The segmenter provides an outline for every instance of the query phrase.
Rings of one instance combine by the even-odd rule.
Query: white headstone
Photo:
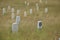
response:
[[[29,2],[28,1],[27,6],[29,6]]]
[[[39,8],[37,5],[37,10],[38,12]]]
[[[17,10],[17,15],[19,15],[20,11],[21,10]]]
[[[12,26],[12,30],[13,34],[14,32],[18,32],[18,24],[17,23],[13,23]]]
[[[16,16],[16,23],[19,24],[20,22],[20,16]]]
[[[42,21],[38,21],[37,26],[38,29],[42,29]]]
[[[36,4],[36,6],[37,12],[39,10],[39,6],[37,2]]]
[[[36,3],[36,7],[38,7],[38,3]]]
[[[12,7],[11,12],[14,13],[14,8],[13,9]]]
[[[60,38],[58,39],[60,40]]]
[[[6,9],[4,7],[2,10],[3,16],[6,12]]]
[[[25,2],[25,6],[27,4],[26,0]]]
[[[40,0],[40,3],[42,3],[42,0]]]
[[[14,13],[13,12],[11,17],[12,19],[12,21],[15,17]]]
[[[24,17],[28,16],[27,15],[26,11],[24,11]]]
[[[8,10],[12,9],[10,8],[12,7],[8,6]]]
[[[32,9],[30,9],[30,14],[32,14]]]
[[[48,13],[48,8],[45,8],[45,13]]]

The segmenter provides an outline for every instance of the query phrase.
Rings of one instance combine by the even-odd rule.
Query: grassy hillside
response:
[[[0,0],[0,40],[58,40],[58,39],[60,36],[60,0],[48,0],[48,4],[45,4],[45,1],[43,0],[43,3],[40,3],[39,0],[28,0],[26,1],[30,3],[29,7],[28,5],[27,7],[24,3],[25,0]],[[21,16],[21,21],[19,25],[19,29],[18,33],[14,33],[14,35],[11,30],[12,26],[12,23],[15,22],[15,18],[13,21],[11,18],[11,12],[8,10],[7,9],[8,5],[10,5],[12,9],[13,6],[15,9],[15,17],[16,15],[16,10],[19,9],[21,10],[20,14],[18,15]],[[38,21],[41,20],[43,21],[43,26],[42,30],[37,29],[37,21]],[[3,14],[2,16],[2,8],[5,7],[7,11],[4,16]],[[39,3],[39,11],[36,11],[35,3]],[[47,7],[48,7],[48,12],[46,15],[44,12],[44,8]],[[30,8],[34,9],[33,10],[33,14],[30,14],[29,11]],[[27,17],[24,17],[23,12],[24,14],[25,9],[27,12]]]

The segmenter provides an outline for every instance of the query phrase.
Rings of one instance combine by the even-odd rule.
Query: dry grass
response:
[[[28,1],[30,2],[30,6],[26,7],[26,5],[24,5],[24,2],[25,0],[24,1],[22,0],[4,0],[0,1],[1,6],[0,4],[0,40],[18,40],[16,39],[21,40],[54,40],[58,37],[55,36],[58,35],[59,38],[59,35],[58,34],[60,34],[60,0],[48,0],[48,4],[46,5],[44,2],[44,0],[43,1],[42,5],[41,3],[40,5],[40,8],[38,12],[36,11],[35,7],[35,3],[39,2],[38,3],[40,2],[37,0],[31,1],[33,0],[26,0]],[[16,11],[17,9],[21,9],[21,13],[18,15],[21,16],[21,21],[19,25],[19,29],[18,33],[13,34],[11,31],[11,29],[12,25],[11,27],[12,23],[16,20],[12,21],[11,18],[11,11],[10,13],[7,9],[7,12],[3,17],[2,13],[2,9],[4,6],[6,9],[9,4],[10,6],[15,8],[15,14],[16,16]],[[38,30],[37,27],[37,22],[38,20],[42,20],[43,22],[43,29],[42,30]],[[44,13],[44,9],[47,5],[48,6],[49,10],[48,14],[46,14]],[[27,13],[27,17],[24,17],[23,13],[26,9]],[[30,8],[33,8],[33,14],[30,14],[29,11]]]

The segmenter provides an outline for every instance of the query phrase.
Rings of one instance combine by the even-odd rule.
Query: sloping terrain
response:
[[[45,4],[45,0],[42,1],[44,2],[40,3],[39,0],[26,0],[26,1],[30,3],[29,7],[28,5],[27,7],[24,3],[25,0],[5,0],[0,0],[0,40],[58,40],[58,39],[60,36],[60,0],[47,0],[48,2],[48,4]],[[22,10],[21,11],[19,15],[21,17],[21,21],[19,25],[19,29],[18,33],[14,33],[14,35],[11,30],[12,26],[12,23],[16,22],[15,21],[15,19],[12,21],[11,17],[11,13],[10,10],[7,10],[8,5],[12,6],[11,7],[11,8],[15,8],[15,16],[17,16],[16,13],[17,8],[18,9]],[[43,24],[43,26],[42,30],[37,29],[37,21],[40,21],[38,20],[42,20]],[[2,9],[3,7],[6,8],[7,13],[6,11],[5,15],[2,15]],[[39,11],[37,11],[35,5],[37,3],[39,3]],[[46,15],[44,12],[45,7],[48,7],[48,12]],[[33,14],[30,14],[29,11],[30,8],[34,9],[33,10]],[[24,11],[27,11],[27,17],[24,17],[24,13],[23,15]]]

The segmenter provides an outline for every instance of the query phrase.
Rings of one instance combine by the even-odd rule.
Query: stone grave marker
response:
[[[24,17],[28,16],[27,15],[26,11],[24,11]]]
[[[11,16],[12,20],[16,17],[15,16],[13,12]]]
[[[39,6],[37,2],[36,4],[36,6],[37,12],[39,10]]]
[[[60,38],[58,39],[60,40]]]
[[[27,4],[26,0],[25,2],[25,6]]]
[[[30,9],[30,14],[32,14],[32,9]]]
[[[39,8],[37,5],[37,10],[38,12]]]
[[[20,11],[21,10],[17,10],[17,15],[19,15]]]
[[[45,13],[48,13],[48,8],[45,8]]]
[[[8,6],[8,10],[12,9],[10,8],[12,7]]]
[[[18,24],[17,23],[13,23],[12,26],[12,30],[13,34],[14,32],[18,32]]]
[[[36,7],[38,7],[38,3],[36,3]]]
[[[28,1],[27,6],[29,6],[29,2]]]
[[[20,22],[20,16],[16,16],[16,23],[19,24]]]
[[[6,8],[3,8],[2,10],[3,16],[6,12]]]
[[[11,12],[14,13],[14,8],[13,9],[12,7]]]
[[[40,0],[40,3],[42,3],[42,0]]]
[[[38,29],[42,29],[42,21],[38,21],[37,26]]]

